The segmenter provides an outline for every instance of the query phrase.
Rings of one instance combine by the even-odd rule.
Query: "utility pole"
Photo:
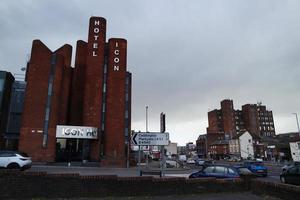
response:
[[[146,106],[146,132],[148,132],[148,106]]]
[[[150,153],[150,148],[148,145],[148,151],[149,153],[146,153],[146,166],[148,169],[149,165],[149,161],[148,158]],[[148,132],[148,106],[146,106],[146,132]]]
[[[299,137],[300,135],[300,131],[298,118],[297,113],[291,113],[294,114],[296,117],[296,119],[298,131]]]
[[[165,175],[165,167],[166,163],[165,156],[164,146],[161,146],[161,176],[164,177]],[[165,122],[165,115],[166,114],[162,113],[160,115],[160,132],[163,133],[164,133],[166,129]]]

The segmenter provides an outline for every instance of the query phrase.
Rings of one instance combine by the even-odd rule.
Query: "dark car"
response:
[[[239,178],[243,175],[249,175],[253,174],[251,171],[244,167],[240,166],[239,167],[222,165],[212,165],[210,166],[204,167],[203,169],[197,172],[193,173],[188,177],[190,178],[194,178],[209,177],[222,178],[220,179],[229,178]]]
[[[294,166],[300,166],[300,161],[294,161],[296,162],[292,162],[287,164],[282,167],[282,172],[288,169],[289,168],[293,167]]]
[[[299,166],[294,166],[287,169],[280,174],[280,179],[282,183],[287,183],[291,184],[300,185],[300,166],[298,165]]]
[[[248,168],[250,171],[259,176],[263,176],[266,177],[268,173],[267,167],[263,165],[265,164],[264,163],[260,161],[244,161],[243,164],[243,166]]]

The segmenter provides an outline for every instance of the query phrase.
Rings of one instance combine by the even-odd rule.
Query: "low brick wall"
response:
[[[251,191],[256,194],[274,196],[283,199],[298,199],[300,195],[300,186],[295,186],[278,183],[267,182],[255,179],[248,179],[218,180],[213,178],[201,179],[169,178],[137,177],[118,177],[113,175],[97,176],[80,176],[77,174],[48,174],[44,172],[25,172],[4,170],[0,171],[0,199],[4,199],[13,198],[17,199],[34,198],[59,198],[88,197],[126,196],[153,196],[194,194],[209,193],[217,193],[226,192],[230,193],[247,191]]]
[[[300,186],[292,185],[288,184],[278,183],[269,182],[262,180],[258,180],[254,179],[252,180],[251,181],[251,189],[252,193],[260,195],[267,195],[272,196],[285,200],[295,200],[300,198]]]
[[[0,199],[15,198],[50,198],[95,197],[120,196],[136,196],[145,195],[149,196],[156,195],[195,194],[200,193],[223,192],[234,192],[243,191],[245,188],[243,181],[239,180],[219,180],[208,178],[210,179],[193,179],[189,180],[184,178],[164,178],[142,177],[128,177],[106,176],[80,176],[77,174],[60,174],[34,173],[14,171],[0,171]]]

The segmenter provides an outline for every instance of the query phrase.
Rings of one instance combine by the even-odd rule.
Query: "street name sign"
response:
[[[141,146],[150,145],[160,146],[169,145],[169,133],[151,132],[136,132],[138,133],[134,133],[132,137],[132,144]]]

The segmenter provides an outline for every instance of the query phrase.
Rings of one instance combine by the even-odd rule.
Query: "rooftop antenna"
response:
[[[263,105],[262,104],[262,101],[258,101],[257,104],[259,106]]]

